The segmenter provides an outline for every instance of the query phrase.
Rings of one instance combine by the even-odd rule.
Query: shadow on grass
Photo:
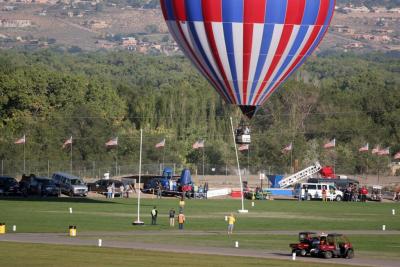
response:
[[[97,204],[101,203],[110,204],[124,204],[122,203],[110,201],[104,201],[99,199],[95,199],[82,197],[34,197],[36,196],[24,197],[14,196],[6,197],[2,196],[0,199],[2,201],[28,201],[45,202],[49,202],[70,203],[78,203]]]
[[[293,255],[288,253],[284,253],[280,252],[282,253],[274,252],[276,253],[271,253],[272,255],[281,256],[291,256]]]

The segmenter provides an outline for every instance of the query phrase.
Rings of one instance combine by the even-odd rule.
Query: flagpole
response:
[[[73,160],[72,156],[73,146],[72,136],[71,138],[70,151],[70,172],[72,175],[73,165]]]
[[[202,155],[202,171],[203,181],[205,181],[204,170],[205,169],[204,166],[204,157],[205,159],[204,155],[205,145],[204,147],[204,142],[203,140]]]
[[[295,171],[294,172],[293,159],[293,140],[291,144],[291,149],[290,154],[291,152],[290,161],[290,170],[293,174]]]
[[[116,152],[115,159],[115,176],[118,176],[118,138],[117,140]]]
[[[23,171],[25,175],[26,172],[26,152],[25,150],[26,138],[24,134],[23,152]]]
[[[138,192],[137,211],[137,220],[132,223],[134,225],[144,225],[144,222],[140,221],[140,208],[141,190],[141,176],[142,158],[142,151],[143,135],[143,131],[144,130],[140,129],[140,144],[139,163],[139,181],[138,186],[139,184]]]
[[[162,164],[164,170],[165,166],[164,168],[165,160],[165,143],[164,141],[164,146],[162,148],[163,151]]]
[[[241,203],[242,207],[241,210],[238,210],[239,213],[246,213],[249,211],[244,209],[244,199],[242,178],[240,168],[239,160],[235,138],[234,130],[233,126],[232,117],[230,117],[230,120],[232,132],[233,140],[235,151],[237,163],[239,177],[240,181],[241,197]]]
[[[247,153],[248,151],[247,156],[247,170],[248,172],[247,177],[247,181],[249,178],[250,172],[249,168],[249,164],[250,152],[250,146],[248,146],[248,148]]]

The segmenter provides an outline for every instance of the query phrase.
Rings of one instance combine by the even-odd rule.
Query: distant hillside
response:
[[[352,4],[358,6],[364,5],[368,7],[379,6],[384,6],[388,8],[391,8],[400,7],[400,0],[336,0],[337,4],[347,4],[345,5]]]

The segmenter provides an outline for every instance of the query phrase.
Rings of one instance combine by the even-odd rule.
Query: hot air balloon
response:
[[[210,83],[227,103],[238,105],[245,116],[251,119],[259,107],[265,103],[276,89],[298,68],[303,64],[306,59],[318,46],[328,28],[334,10],[335,0],[160,0],[164,18],[171,34],[183,52]]]

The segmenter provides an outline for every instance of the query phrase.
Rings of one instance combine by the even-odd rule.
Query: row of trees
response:
[[[139,128],[145,129],[144,161],[148,163],[162,161],[188,164],[202,164],[202,152],[191,148],[194,141],[205,138],[205,163],[217,165],[234,165],[234,155],[229,120],[232,115],[238,123],[241,115],[235,107],[227,106],[184,57],[147,56],[123,52],[107,53],[100,52],[69,54],[46,50],[37,52],[3,51],[0,56],[0,159],[15,161],[21,160],[20,148],[12,142],[25,133],[27,137],[27,158],[40,161],[54,160],[69,161],[69,152],[61,149],[62,142],[70,136],[74,136],[74,161],[112,161],[117,157],[122,161],[138,161]],[[273,170],[281,172],[289,171],[290,156],[281,153],[282,146],[293,142],[293,161],[297,160],[299,169],[318,159],[324,164],[335,164],[339,172],[357,173],[377,171],[378,166],[385,166],[387,159],[358,154],[358,148],[368,141],[372,145],[390,146],[393,153],[400,150],[400,96],[399,55],[373,54],[364,55],[332,54],[313,58],[285,84],[258,113],[252,122],[253,138],[249,154],[243,153],[240,158],[246,163],[248,155],[252,168],[265,169],[271,166]],[[117,135],[121,141],[117,152],[107,152],[104,142]],[[333,152],[328,152],[320,145],[335,137],[338,145]],[[163,153],[155,149],[154,145],[165,137],[167,145]]]

